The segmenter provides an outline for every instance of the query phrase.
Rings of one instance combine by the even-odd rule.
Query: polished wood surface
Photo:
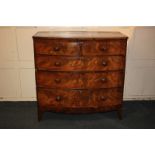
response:
[[[33,37],[34,43],[35,69],[36,71],[36,84],[38,107],[38,119],[40,120],[44,112],[49,111],[71,113],[103,112],[104,111],[117,110],[119,118],[121,118],[121,112],[123,96],[124,79],[125,69],[125,61],[127,41],[127,37],[119,32],[76,32],[39,32]]]
[[[53,71],[99,71],[120,70],[124,68],[124,61],[125,61],[123,56],[112,56],[92,57],[94,56],[88,57],[66,57],[58,56],[60,57],[54,56],[45,56],[40,55],[36,56],[36,67],[37,69]]]
[[[82,73],[76,72],[53,72],[53,73],[45,71],[39,71],[36,73],[37,77],[37,85],[38,87],[49,88],[60,88],[83,89],[92,89],[105,88],[122,87],[123,83],[123,76],[124,72],[120,71],[116,72],[94,72],[85,73],[87,72]]]
[[[79,107],[79,108],[86,107],[93,107],[97,108],[104,107],[110,107],[114,105],[121,104],[122,93],[122,89],[120,88],[107,89],[97,90],[74,90],[70,89],[66,90],[62,89],[57,90],[55,89],[48,89],[38,88],[38,100],[41,105],[40,106],[45,110],[49,110],[53,108],[66,107],[70,108],[74,108]]]
[[[118,39],[112,40],[112,39],[110,40],[106,40],[102,41],[104,40],[96,41],[97,40],[93,41],[83,41],[82,44],[82,55],[90,56],[90,55],[94,56],[97,55],[101,56],[108,55],[125,55],[126,42],[127,41]]]
[[[119,32],[111,32],[95,31],[41,31],[43,32],[39,32],[34,35],[33,38],[42,38],[63,39],[90,39],[88,40],[97,39],[125,39],[129,38],[125,35]]]
[[[40,39],[36,41],[35,46],[36,52],[39,54],[57,55],[64,55],[69,56],[69,55],[73,56],[77,56],[78,55],[80,50],[80,46],[79,46],[78,42],[74,41],[72,41],[62,40],[64,41],[54,40]]]

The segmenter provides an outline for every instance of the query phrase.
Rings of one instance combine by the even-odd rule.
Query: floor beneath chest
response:
[[[104,113],[88,114],[80,114],[82,115],[76,114],[73,115],[69,114],[65,114],[53,113],[48,112],[44,114],[41,122],[38,122],[37,117],[37,106],[36,102],[0,102],[0,128],[7,129],[19,129],[28,129],[26,128],[33,129],[87,129],[136,129],[155,128],[155,101],[126,101],[124,102],[123,113],[123,120],[119,120],[115,111],[111,112]]]

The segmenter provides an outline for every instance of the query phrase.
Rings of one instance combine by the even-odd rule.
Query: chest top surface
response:
[[[76,39],[125,39],[129,38],[125,35],[119,32],[112,32],[96,31],[39,31],[41,32],[37,32],[33,37],[34,38],[48,38],[59,39],[57,38],[62,39],[73,39],[71,38]]]

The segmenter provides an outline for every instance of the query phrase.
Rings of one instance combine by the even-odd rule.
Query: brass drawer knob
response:
[[[61,101],[62,97],[61,99],[61,96],[56,96],[56,101]]]
[[[55,66],[61,66],[61,63],[59,62],[55,62]]]
[[[61,79],[55,79],[56,84],[57,83],[60,83],[61,81]]]
[[[107,62],[105,61],[103,61],[102,64],[103,66],[107,66]]]
[[[58,51],[60,51],[60,47],[58,46],[54,47],[53,50],[57,52]]]
[[[107,99],[105,96],[101,96],[100,98],[103,102],[104,101]]]

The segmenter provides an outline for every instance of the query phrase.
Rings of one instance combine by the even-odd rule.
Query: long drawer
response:
[[[41,70],[58,71],[108,71],[113,70],[113,71],[117,70],[121,70],[124,69],[124,62],[125,60],[123,56],[108,56],[96,57],[98,56],[92,57],[94,56],[88,57],[74,57],[50,56],[37,55],[36,58],[36,68]]]
[[[90,91],[92,90],[66,90],[58,89],[60,90],[54,89],[46,89],[38,88],[38,96],[39,106],[44,109],[56,108],[71,107],[108,107],[121,104],[122,93],[122,89],[120,88],[106,89],[96,90]]]
[[[123,83],[123,78],[124,76],[123,71],[107,72],[91,72],[87,73],[71,72],[51,72],[41,71],[37,71],[36,73],[37,85],[38,87],[49,88],[66,88],[77,89],[84,88],[88,89],[105,88],[122,87]]]
[[[38,54],[52,55],[67,56],[71,56],[84,55],[88,56],[89,55],[125,55],[126,45],[126,41],[124,40],[119,39],[101,40],[88,40],[78,41],[74,39],[72,40],[67,40],[43,39],[36,39],[34,46],[35,48],[35,52]]]

